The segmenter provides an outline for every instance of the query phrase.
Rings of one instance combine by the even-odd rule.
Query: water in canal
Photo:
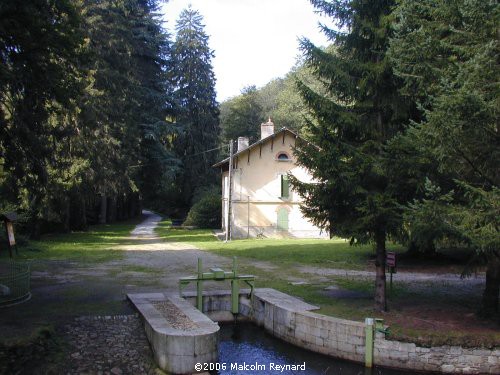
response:
[[[403,375],[416,374],[416,372],[408,372],[379,368],[375,368],[371,371],[367,371],[363,366],[349,362],[325,356],[299,348],[275,338],[261,328],[249,323],[239,323],[236,328],[230,324],[221,325],[220,335],[219,356],[220,365],[224,364],[217,373],[222,374],[245,374],[252,375],[275,374],[326,375]],[[303,365],[295,369],[281,371],[283,365]]]

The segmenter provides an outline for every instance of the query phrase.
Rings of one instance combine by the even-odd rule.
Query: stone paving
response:
[[[96,316],[80,317],[64,327],[63,338],[68,346],[66,359],[61,374],[74,375],[92,374],[99,375],[125,375],[129,374],[140,375],[150,375],[157,374],[157,370],[142,324],[138,315]]]

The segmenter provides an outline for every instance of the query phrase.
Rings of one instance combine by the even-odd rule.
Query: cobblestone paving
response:
[[[68,345],[68,357],[65,363],[65,367],[61,373],[73,375],[93,374],[97,375],[156,374],[157,368],[154,364],[153,357],[141,322],[137,314],[132,315],[94,316],[76,318],[74,321],[64,327],[64,338]]]

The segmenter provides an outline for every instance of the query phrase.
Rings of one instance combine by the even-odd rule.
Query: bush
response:
[[[190,226],[194,226],[202,228],[209,228],[216,229],[221,228],[221,218],[222,212],[221,197],[219,193],[212,191],[202,196],[191,208],[183,225]]]

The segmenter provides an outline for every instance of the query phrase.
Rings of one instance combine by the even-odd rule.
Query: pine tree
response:
[[[167,74],[170,69],[169,36],[162,27],[156,0],[86,1],[81,2],[34,0],[21,3],[9,0],[0,3],[0,126],[0,148],[4,173],[1,186],[2,200],[14,203],[29,214],[33,235],[38,235],[41,222],[50,222],[67,230],[71,228],[84,229],[89,221],[98,221],[94,212],[101,208],[100,222],[129,217],[138,208],[139,188],[153,195],[162,187],[176,165],[171,151],[172,125],[166,121],[173,113],[172,85]]]
[[[173,79],[175,86],[174,98],[177,107],[176,120],[181,132],[175,141],[175,147],[183,162],[183,171],[178,179],[177,186],[181,193],[184,205],[189,206],[196,191],[215,183],[215,174],[211,167],[215,163],[217,154],[205,151],[217,148],[219,134],[218,105],[216,101],[215,84],[215,78],[212,68],[211,61],[214,55],[208,44],[208,37],[204,30],[203,19],[199,12],[189,7],[181,12],[176,25],[176,38],[172,48],[172,55],[174,60]]]
[[[162,188],[177,163],[171,153],[169,139],[173,130],[167,119],[172,113],[172,87],[167,76],[170,60],[170,47],[169,36],[163,29],[157,13],[157,1],[107,1],[97,2],[89,1],[86,6],[89,38],[93,57],[89,68],[93,73],[92,84],[89,88],[83,118],[91,131],[85,137],[92,140],[89,144],[93,191],[88,194],[100,194],[102,198],[100,221],[112,220],[118,215],[117,209],[126,209],[128,198],[143,191],[149,204]],[[108,201],[111,205],[109,215],[106,208]]]
[[[77,124],[78,103],[85,81],[79,62],[84,42],[83,35],[80,31],[81,9],[70,1],[51,2],[43,0],[21,2],[8,0],[0,2],[0,123],[0,145],[7,175],[5,185],[7,192],[3,199],[12,201],[29,214],[32,237],[39,237],[41,220],[55,216],[58,209],[65,211],[64,207],[57,207],[65,204],[66,198],[60,194],[79,182],[86,163],[75,154],[72,145],[79,132]]]
[[[304,84],[298,84],[303,96],[315,119],[310,122],[308,130],[315,145],[302,143],[296,150],[299,163],[311,171],[318,184],[304,184],[293,178],[293,184],[305,201],[303,212],[318,225],[329,230],[332,235],[351,238],[351,244],[374,241],[376,253],[375,308],[381,311],[386,310],[385,285],[385,271],[386,239],[400,233],[402,220],[400,182],[392,178],[384,147],[403,128],[409,117],[411,106],[398,92],[398,83],[386,54],[391,32],[389,18],[394,1],[365,1],[361,0],[341,1],[310,1],[322,12],[332,17],[341,31],[323,28],[335,46],[330,50],[322,50],[307,40],[301,40],[306,63],[320,81],[324,82],[324,93],[318,93]]]
[[[139,85],[136,90],[136,96],[138,104],[139,124],[141,135],[140,155],[141,167],[137,183],[145,202],[151,207],[158,206],[163,192],[168,189],[180,167],[180,162],[173,149],[172,138],[176,133],[176,127],[171,121],[175,113],[175,107],[173,95],[173,86],[169,74],[173,67],[170,36],[162,26],[161,16],[158,12],[158,1],[149,1],[143,4],[138,2],[134,33],[135,52],[132,56],[135,62],[137,81]]]
[[[395,11],[396,20],[394,37],[391,43],[390,55],[397,74],[404,80],[404,92],[419,102],[423,117],[421,121],[407,131],[403,138],[407,144],[412,144],[413,160],[429,157],[436,161],[438,176],[432,181],[441,192],[430,199],[417,201],[412,207],[414,214],[419,215],[443,201],[443,197],[447,197],[446,204],[440,207],[442,225],[452,228],[456,235],[451,237],[476,250],[476,258],[487,264],[486,283],[481,310],[484,315],[497,316],[498,312],[500,283],[499,222],[499,181],[498,166],[500,162],[498,124],[498,57],[500,48],[498,40],[498,25],[500,10],[498,3],[478,0],[468,1],[402,1]]]

